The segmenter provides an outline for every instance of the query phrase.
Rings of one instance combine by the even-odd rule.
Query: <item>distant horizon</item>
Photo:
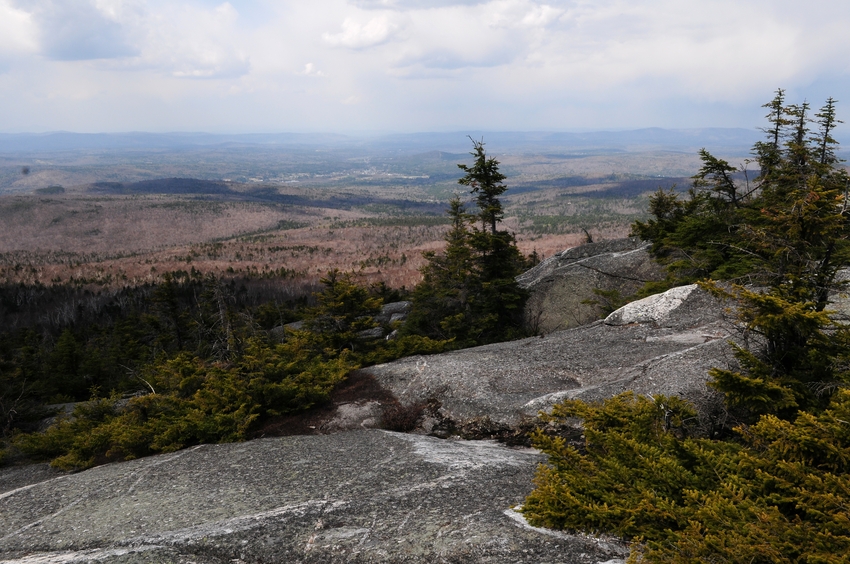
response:
[[[424,152],[433,151],[466,152],[469,148],[469,138],[483,139],[489,150],[494,152],[565,150],[569,151],[594,150],[630,150],[641,147],[648,148],[692,150],[696,147],[713,146],[739,150],[747,149],[763,135],[758,129],[736,128],[650,128],[572,131],[542,130],[511,131],[479,130],[367,133],[308,132],[248,133],[217,133],[198,131],[148,132],[141,131],[88,133],[68,131],[0,133],[0,154],[85,150],[136,150],[172,148],[207,148],[226,145],[263,147],[271,150],[289,147],[323,147],[378,152],[397,150],[408,152]]]
[[[127,135],[131,134],[152,135],[246,135],[335,135],[357,137],[400,135],[461,134],[467,131],[490,133],[515,133],[522,134],[545,133],[553,134],[564,133],[614,133],[653,130],[675,131],[716,130],[734,130],[761,131],[759,127],[730,126],[726,127],[714,126],[672,127],[652,126],[638,127],[561,128],[551,129],[540,128],[526,129],[508,129],[454,128],[427,130],[365,130],[353,131],[316,129],[312,130],[240,130],[223,131],[196,129],[198,130],[113,130],[86,131],[65,129],[45,130],[23,130],[19,131],[9,130],[0,130],[0,135],[38,135],[61,134],[90,135]]]
[[[644,127],[573,130],[483,130],[479,129],[407,132],[370,132],[298,131],[222,133],[210,131],[148,131],[98,132],[56,131],[32,132],[0,132],[0,154],[31,153],[83,150],[137,150],[175,148],[208,148],[225,145],[265,147],[269,149],[304,146],[357,149],[367,152],[397,150],[420,152],[436,151],[466,152],[469,147],[468,137],[483,139],[489,150],[496,152],[528,152],[552,150],[693,150],[701,148],[739,153],[747,151],[766,134],[759,128],[729,127],[702,127],[678,128]],[[850,132],[837,131],[834,136],[839,141],[839,152],[845,155],[850,148]]]

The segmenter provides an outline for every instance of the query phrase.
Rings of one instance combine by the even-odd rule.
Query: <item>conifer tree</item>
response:
[[[459,181],[460,185],[469,186],[472,194],[477,194],[478,214],[469,214],[458,196],[451,200],[449,212],[452,227],[445,237],[447,245],[443,253],[424,253],[428,263],[422,270],[423,280],[414,290],[412,311],[406,323],[406,331],[439,340],[454,339],[457,346],[469,346],[505,340],[521,335],[522,308],[527,294],[517,285],[515,278],[524,269],[525,261],[518,249],[512,233],[497,229],[505,214],[498,197],[505,192],[504,176],[498,169],[499,162],[486,155],[483,142],[473,141],[474,165],[457,165],[466,173]]]
[[[449,215],[451,220],[451,227],[444,238],[446,242],[446,249],[440,254],[430,251],[423,254],[428,263],[422,270],[423,280],[415,287],[412,299],[414,306],[405,324],[405,330],[410,333],[422,335],[441,340],[458,339],[464,340],[468,337],[462,329],[471,310],[469,299],[472,289],[473,278],[469,223],[471,217],[458,197],[450,199]]]
[[[318,302],[317,306],[309,310],[304,324],[311,333],[312,349],[329,357],[340,353],[346,349],[353,353],[358,351],[364,344],[365,339],[360,334],[377,326],[372,318],[380,312],[383,300],[369,295],[369,290],[353,282],[350,274],[334,269],[319,281],[325,286],[316,296]]]
[[[655,218],[633,225],[633,233],[653,242],[652,253],[668,266],[669,283],[673,285],[706,279],[715,293],[738,299],[740,316],[751,338],[751,347],[735,346],[739,370],[713,370],[714,386],[726,394],[730,405],[743,408],[753,417],[769,412],[792,418],[798,410],[825,406],[830,391],[850,380],[844,368],[850,355],[848,329],[825,314],[830,293],[841,288],[835,279],[839,269],[850,264],[850,225],[846,199],[850,179],[834,153],[837,143],[831,134],[838,122],[833,98],[815,115],[816,132],[810,133],[809,103],[786,105],[783,90],[769,104],[767,140],[756,144],[753,150],[761,174],[751,183],[733,178],[734,168],[704,150],[699,153],[703,163],[686,201],[669,192],[659,192],[651,199],[650,210]],[[727,280],[737,284],[732,291],[722,291],[710,280]],[[768,289],[764,291],[746,288],[744,282]]]
[[[473,143],[474,150],[471,154],[476,158],[473,166],[458,163],[458,167],[466,173],[458,182],[462,185],[470,187],[471,192],[477,196],[477,204],[479,208],[479,217],[482,223],[482,230],[489,228],[491,234],[495,235],[497,231],[497,223],[503,219],[504,215],[501,203],[498,197],[506,191],[507,187],[501,183],[507,178],[498,169],[499,162],[493,158],[486,155],[483,141],[476,141],[470,137]]]

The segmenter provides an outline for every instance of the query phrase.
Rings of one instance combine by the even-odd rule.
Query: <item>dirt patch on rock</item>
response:
[[[251,438],[275,437],[302,435],[317,435],[360,427],[366,418],[379,418],[382,406],[389,406],[398,404],[396,397],[379,383],[372,375],[361,372],[355,372],[335,387],[326,403],[306,411],[272,418],[265,422],[263,426],[253,433]],[[332,424],[338,415],[343,416],[339,411],[350,412],[355,407],[362,407],[372,403],[372,407],[362,418],[342,417],[339,425]],[[372,427],[378,427],[377,422]]]

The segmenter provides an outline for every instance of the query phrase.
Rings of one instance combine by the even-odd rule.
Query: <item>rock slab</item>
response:
[[[538,265],[516,278],[519,285],[529,291],[530,295],[525,308],[525,322],[530,330],[546,334],[555,331],[584,325],[599,318],[601,310],[598,306],[582,302],[601,299],[593,290],[617,291],[624,297],[631,295],[648,281],[664,279],[664,271],[650,256],[648,250],[650,245],[636,238],[628,238],[588,244],[566,250],[544,260]]]
[[[529,527],[515,509],[531,490],[533,473],[543,457],[531,449],[512,449],[487,441],[444,440],[372,430],[318,436],[287,437],[221,445],[202,445],[172,454],[101,466],[76,474],[55,476],[43,470],[33,472],[33,484],[21,485],[20,469],[0,469],[0,484],[13,487],[0,495],[0,562],[30,564],[194,562],[225,563],[447,562],[454,563],[540,562],[581,563],[621,562],[628,550],[615,540],[565,534]]]
[[[641,302],[634,302],[611,314],[608,319],[580,327],[517,341],[489,345],[429,356],[411,357],[363,369],[404,404],[438,400],[444,417],[460,424],[487,417],[492,423],[512,427],[567,398],[601,400],[627,390],[646,395],[677,395],[698,403],[714,400],[714,393],[705,386],[711,366],[727,367],[734,360],[727,342],[734,334],[734,321],[727,318],[726,307],[706,292],[694,286],[674,289]]]

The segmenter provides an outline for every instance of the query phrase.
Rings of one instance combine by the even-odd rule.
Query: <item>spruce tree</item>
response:
[[[350,274],[334,269],[320,280],[323,290],[315,295],[318,305],[308,310],[304,325],[310,332],[311,350],[326,357],[332,357],[341,353],[346,349],[351,352],[361,352],[360,348],[368,348],[368,342],[375,340],[364,336],[364,332],[377,326],[373,317],[381,312],[382,300],[370,295],[367,289],[355,283]]]
[[[471,138],[474,150],[471,154],[476,158],[473,165],[458,164],[457,166],[467,174],[458,181],[461,185],[470,187],[471,193],[477,195],[477,204],[480,210],[479,217],[482,223],[482,230],[489,228],[491,234],[496,235],[498,222],[502,221],[504,214],[501,203],[498,197],[506,191],[507,187],[502,183],[507,177],[498,170],[499,162],[493,158],[486,155],[483,141],[476,141]]]
[[[702,280],[716,293],[738,299],[741,320],[751,338],[749,347],[735,346],[739,369],[713,371],[713,386],[725,393],[731,406],[744,408],[751,417],[772,412],[790,419],[798,410],[826,406],[830,391],[850,381],[846,369],[850,340],[847,326],[835,323],[825,312],[830,294],[842,288],[836,278],[838,270],[850,264],[850,228],[846,199],[850,179],[835,154],[837,143],[831,134],[838,122],[833,98],[814,116],[815,132],[810,131],[809,103],[785,105],[784,91],[780,90],[769,105],[767,140],[756,144],[753,152],[761,174],[751,182],[734,178],[735,168],[704,150],[699,153],[703,164],[685,201],[672,192],[658,192],[650,201],[651,220],[634,223],[633,233],[653,242],[652,253],[668,267],[670,285]],[[715,280],[733,282],[732,291],[718,289]]]
[[[527,294],[516,284],[515,277],[521,273],[525,265],[524,258],[517,248],[515,238],[510,232],[497,229],[505,214],[498,196],[506,191],[505,177],[498,169],[499,162],[486,155],[483,142],[473,141],[474,165],[457,165],[466,173],[458,183],[470,187],[471,193],[477,195],[478,214],[469,214],[458,196],[450,201],[451,228],[445,238],[447,246],[443,253],[424,253],[428,262],[422,270],[423,280],[415,289],[412,297],[413,309],[406,323],[406,331],[439,340],[454,339],[455,346],[468,346],[506,340],[522,335],[522,310]]]
[[[441,253],[429,251],[422,254],[428,263],[422,270],[423,280],[415,287],[412,297],[413,307],[405,324],[405,332],[422,335],[439,340],[457,339],[464,342],[474,330],[466,318],[471,314],[471,304],[469,299],[473,291],[472,285],[474,281],[472,254],[469,225],[470,217],[458,196],[449,201],[450,207],[448,213],[451,220],[451,227],[444,238],[446,242],[446,249]]]

